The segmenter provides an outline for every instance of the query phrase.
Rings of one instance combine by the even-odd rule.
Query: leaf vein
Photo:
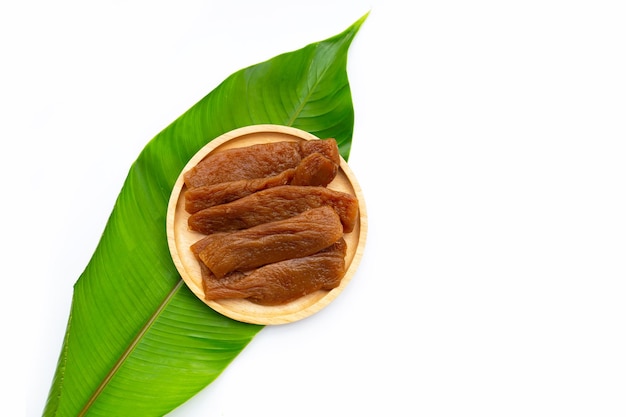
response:
[[[134,338],[115,364],[90,397],[77,416],[82,417],[86,415],[86,414],[109,383],[143,338],[179,289],[180,289],[183,283],[181,278],[165,298]]]

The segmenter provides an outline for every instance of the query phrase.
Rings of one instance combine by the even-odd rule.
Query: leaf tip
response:
[[[369,10],[349,27],[347,31],[351,31],[355,33],[357,32],[368,17],[371,11],[372,10]]]

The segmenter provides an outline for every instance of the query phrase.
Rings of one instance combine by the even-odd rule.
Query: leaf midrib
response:
[[[301,101],[298,107],[294,111],[292,117],[288,121],[286,125],[292,127],[295,120],[299,117],[303,110],[305,106],[309,101],[313,93],[317,88],[322,79],[324,78],[330,66],[326,66],[321,73],[316,79],[314,83],[308,90],[308,91]],[[312,65],[309,65],[309,72],[311,71]],[[319,47],[319,43],[316,47]]]
[[[122,367],[125,362],[145,335],[149,330],[157,319],[165,309],[171,300],[181,287],[184,281],[181,278],[170,291],[158,307],[137,334],[105,377],[97,388],[91,395],[83,407],[77,415],[77,417],[84,417],[89,410],[120,368]]]

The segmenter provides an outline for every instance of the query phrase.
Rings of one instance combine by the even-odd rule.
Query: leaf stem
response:
[[[103,380],[77,415],[77,417],[84,417],[86,414],[102,392],[138,344],[168,304],[173,297],[182,286],[184,281],[181,278],[165,298],[138,333]]]

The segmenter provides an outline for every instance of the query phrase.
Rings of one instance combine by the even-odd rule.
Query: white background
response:
[[[340,33],[369,10],[371,14],[350,48],[348,68],[356,116],[350,164],[365,193],[369,219],[367,247],[359,270],[345,292],[324,311],[299,323],[264,329],[214,383],[170,415],[175,416],[419,416],[625,416],[626,408],[626,11],[622,1],[337,1],[102,1],[6,2],[0,7],[0,109],[2,201],[1,208],[3,331],[2,407],[16,407],[28,416],[41,415],[55,369],[70,308],[72,286],[90,259],[132,162],[151,138],[236,70]]]

